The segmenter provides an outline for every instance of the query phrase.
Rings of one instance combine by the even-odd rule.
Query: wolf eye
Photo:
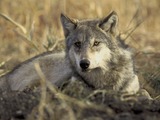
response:
[[[74,45],[79,48],[81,47],[81,42],[75,42]]]
[[[96,41],[95,41],[93,45],[94,46],[98,46],[100,42]]]

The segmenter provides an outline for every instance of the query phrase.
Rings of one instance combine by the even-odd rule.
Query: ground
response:
[[[66,84],[57,90],[48,84],[43,86],[43,90],[39,89],[28,89],[22,92],[16,92],[4,93],[0,92],[0,120],[22,120],[26,119],[31,120],[88,120],[148,120],[159,120],[160,116],[160,101],[158,95],[160,94],[155,94],[150,87],[147,87],[145,81],[154,81],[157,83],[153,86],[159,89],[160,75],[160,35],[159,33],[160,29],[159,25],[160,13],[160,0],[135,0],[101,0],[100,2],[95,0],[83,0],[79,1],[71,0],[22,0],[13,0],[15,1],[7,0],[0,0],[0,71],[0,75],[6,73],[18,64],[25,60],[43,52],[50,51],[58,52],[59,51],[64,50],[64,38],[62,28],[60,22],[60,15],[62,12],[71,17],[80,19],[97,18],[103,18],[112,10],[116,11],[119,17],[119,30],[121,35],[127,44],[132,47],[136,54],[133,56],[136,67],[134,68],[138,74],[141,84],[157,99],[149,100],[141,95],[124,95],[122,96],[118,93],[116,94],[110,91],[100,90],[92,90],[85,85],[82,81],[75,81],[77,82],[70,81]]]
[[[22,92],[18,92],[2,93],[0,95],[0,119],[5,120],[21,120],[25,119],[32,120],[67,120],[65,119],[72,120],[130,120],[151,120],[149,119],[158,120],[160,117],[160,99],[158,98],[153,100],[145,98],[145,96],[141,95],[131,95],[115,93],[111,91],[99,90],[93,90],[86,85],[83,81],[70,81],[65,84],[60,88],[58,89],[46,84],[46,88],[42,90],[41,88],[28,89]],[[141,54],[143,53],[137,55],[135,60],[136,64],[139,69],[138,73],[145,76],[143,69],[146,72],[154,73],[153,69],[150,71],[153,67],[156,72],[160,63],[158,60],[160,58],[160,54]],[[148,59],[152,59],[152,61],[146,61],[146,56]],[[144,67],[151,67],[146,71],[148,69]],[[160,79],[158,75],[156,79]],[[149,64],[145,65],[144,63]]]

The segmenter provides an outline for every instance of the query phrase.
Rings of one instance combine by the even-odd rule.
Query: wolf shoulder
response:
[[[27,87],[35,83],[41,79],[37,73],[36,69],[35,68],[35,64],[39,64],[40,68],[48,81],[49,81],[52,83],[57,85],[65,79],[67,79],[71,76],[72,72],[69,62],[66,60],[64,52],[56,53],[49,52],[41,54],[23,62],[12,70],[12,71],[5,75],[1,77],[0,78],[0,87],[4,87],[3,88],[8,84],[9,88],[12,90],[23,90]],[[6,82],[5,84],[3,83]]]

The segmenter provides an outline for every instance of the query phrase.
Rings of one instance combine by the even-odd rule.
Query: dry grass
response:
[[[59,18],[61,11],[71,17],[80,19],[85,18],[90,18],[103,17],[107,15],[111,10],[115,10],[118,14],[120,19],[119,24],[120,31],[123,35],[133,30],[139,22],[143,21],[143,23],[134,31],[130,37],[132,39],[128,39],[125,41],[140,51],[151,52],[160,52],[159,46],[160,44],[160,35],[159,33],[160,29],[159,24],[160,4],[160,0],[152,0],[152,2],[148,0],[131,0],[133,1],[123,0],[120,1],[116,0],[109,0],[111,1],[101,0],[100,2],[95,0],[84,0],[80,1],[70,0],[60,0],[62,1],[54,0],[30,0],[24,1],[18,0],[12,1],[7,0],[0,1],[0,13],[12,19],[14,21],[9,22],[1,16],[0,19],[0,63],[7,63],[0,68],[7,70],[11,68],[20,62],[37,54],[43,52],[47,50],[61,50],[64,48],[60,46],[57,47],[58,44],[63,44],[63,41],[60,42],[58,41],[63,39],[63,33],[60,22]]]
[[[129,37],[126,41],[127,43],[136,49],[136,51],[140,51],[148,53],[152,52],[156,53],[160,52],[160,33],[159,35],[160,27],[159,23],[160,15],[160,0],[101,0],[102,1],[94,0],[83,0],[79,1],[73,0],[27,0],[28,1],[16,0],[13,1],[9,0],[4,0],[0,2],[0,66],[0,74],[5,72],[13,67],[20,62],[35,55],[49,50],[58,51],[63,50],[64,46],[63,41],[63,32],[61,26],[59,17],[61,12],[66,14],[71,17],[81,19],[86,18],[90,18],[105,17],[111,10],[115,10],[118,13],[120,21],[119,22],[119,26],[122,37],[126,38],[129,33]],[[86,101],[81,101],[68,96],[60,92],[56,91],[54,87],[47,83],[45,83],[45,79],[38,66],[37,65],[37,70],[40,75],[42,79],[42,94],[38,111],[40,115],[40,119],[43,120],[45,114],[44,110],[46,107],[51,116],[54,112],[50,107],[50,103],[45,101],[46,99],[46,92],[47,88],[61,101],[60,105],[57,109],[61,109],[66,110],[71,120],[75,120],[75,115],[72,108],[71,104],[78,106],[81,108],[91,108],[98,111],[104,111],[107,113],[111,112],[109,108],[105,109],[102,107],[91,103],[87,104]],[[138,23],[142,23],[140,27]],[[52,105],[56,109],[56,105]],[[90,95],[93,96],[94,93]]]

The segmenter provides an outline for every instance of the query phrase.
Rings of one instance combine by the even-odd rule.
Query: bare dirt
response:
[[[129,95],[114,93],[109,91],[101,90],[93,90],[86,85],[86,84],[81,81],[73,82],[73,81],[63,85],[63,87],[58,89],[56,94],[54,90],[47,88],[46,94],[45,98],[42,94],[41,90],[37,88],[38,89],[27,90],[20,92],[0,93],[0,120],[22,120],[26,119],[31,120],[40,120],[38,119],[45,120],[136,120],[148,120],[152,119],[155,120],[159,120],[160,116],[160,100],[158,99],[154,100],[150,100],[141,95]],[[148,79],[151,79],[153,74],[160,69],[159,67],[160,65],[160,54],[146,54],[142,53],[135,56],[135,61],[137,66],[138,72],[143,78],[149,76]],[[160,81],[160,76],[159,77],[157,73],[157,76],[153,78]]]
[[[59,43],[56,46],[56,42],[55,36],[62,36],[62,30],[60,27],[59,17],[62,12],[67,14],[68,16],[81,19],[86,18],[104,17],[112,10],[117,11],[120,19],[119,23],[120,31],[125,34],[126,32],[134,29],[138,22],[143,21],[143,24],[137,28],[131,36],[131,40],[126,39],[129,44],[138,50],[143,52],[138,53],[134,56],[136,65],[136,70],[139,76],[141,84],[149,90],[151,94],[155,97],[158,95],[151,88],[146,86],[145,79],[149,84],[150,80],[155,81],[154,89],[160,87],[160,35],[159,33],[160,29],[159,24],[160,4],[160,0],[153,0],[152,2],[145,0],[129,0],[123,0],[119,1],[115,0],[101,0],[101,2],[94,0],[83,0],[77,3],[73,0],[57,0],[53,1],[49,0],[44,1],[42,0],[18,0],[14,1],[8,0],[0,0],[0,12],[13,19],[17,23],[21,25],[26,29],[27,33],[23,35],[23,31],[12,23],[1,17],[0,22],[0,74],[6,72],[22,61],[39,53],[53,47],[55,50],[63,48]],[[93,90],[89,88],[81,81],[77,81],[75,82],[69,82],[56,92],[48,88],[46,96],[38,89],[28,90],[21,92],[0,93],[0,120],[22,120],[26,119],[31,120],[136,120],[160,120],[160,97],[155,100],[142,99],[141,95],[128,96],[131,98],[124,99],[120,94],[113,93],[109,91]],[[39,49],[38,51],[26,41],[26,38],[32,41]],[[76,11],[72,10],[76,9]]]

